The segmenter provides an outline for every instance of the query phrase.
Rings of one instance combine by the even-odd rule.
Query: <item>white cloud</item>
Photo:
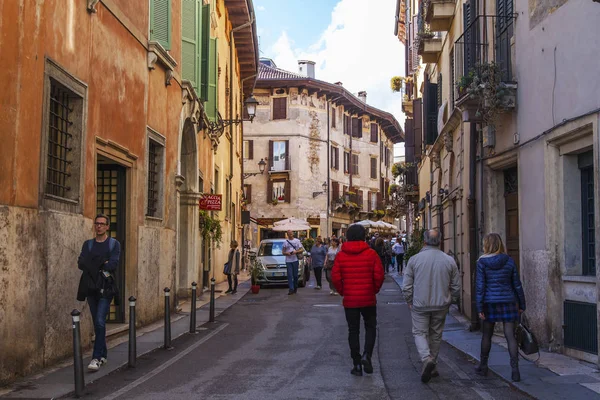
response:
[[[391,92],[389,83],[392,76],[404,74],[404,48],[394,35],[394,19],[396,0],[365,1],[361,0],[340,0],[331,14],[331,22],[318,41],[305,49],[296,48],[286,31],[282,32],[279,38],[265,56],[273,58],[279,68],[297,72],[297,59],[308,59],[316,62],[316,78],[333,83],[339,81],[350,91],[356,93],[363,90],[367,91],[369,104],[393,114],[403,126],[404,116],[401,110],[401,94]]]
[[[267,9],[263,6],[261,5],[257,5],[259,6],[256,6],[256,10],[259,11],[264,11]]]

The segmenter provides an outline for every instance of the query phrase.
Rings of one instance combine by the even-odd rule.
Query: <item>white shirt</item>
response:
[[[286,254],[300,249],[303,248],[302,244],[299,239],[295,238],[293,239],[286,239],[286,240],[283,245],[283,249],[282,250],[284,254]],[[296,254],[292,254],[294,255],[286,255],[286,262],[293,262],[298,261],[298,258]]]

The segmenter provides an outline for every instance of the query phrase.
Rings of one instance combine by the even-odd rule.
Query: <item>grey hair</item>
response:
[[[441,235],[437,229],[434,229],[430,230],[426,230],[424,233],[424,243],[429,246],[438,247],[439,247],[441,239]]]

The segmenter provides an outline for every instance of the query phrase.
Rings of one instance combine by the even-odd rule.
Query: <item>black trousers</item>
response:
[[[228,274],[227,276],[228,284],[230,290],[238,290],[237,289],[238,283],[238,279],[237,275]],[[234,286],[233,289],[232,289],[232,282]]]
[[[314,267],[314,272],[317,286],[320,287],[322,286],[322,273],[323,267]]]
[[[397,255],[396,256],[396,260],[398,273],[402,273],[404,261],[404,253],[402,253]]]
[[[376,306],[370,306],[372,307],[354,308],[345,308],[345,313],[349,331],[348,340],[352,358],[355,366],[361,363],[360,338],[360,324],[361,314],[364,321],[365,333],[365,338],[364,351],[369,357],[372,356],[376,338],[377,316]]]

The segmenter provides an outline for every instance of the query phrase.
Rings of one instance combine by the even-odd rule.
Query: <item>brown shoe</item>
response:
[[[431,373],[431,377],[434,378],[439,377],[439,373],[437,369],[437,365],[434,365],[434,367]]]
[[[432,372],[435,367],[435,365],[433,361],[429,356],[423,363],[423,365],[421,375],[421,380],[423,383],[427,383],[430,381]]]

